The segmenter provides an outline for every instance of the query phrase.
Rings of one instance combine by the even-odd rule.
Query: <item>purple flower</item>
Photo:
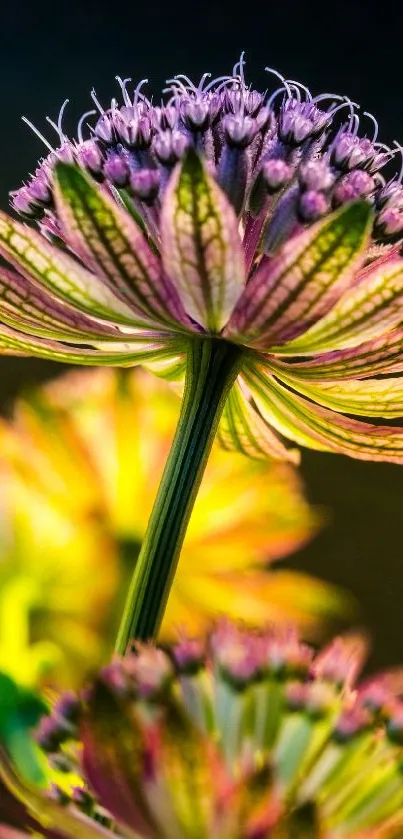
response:
[[[3,798],[6,805],[0,816],[0,839],[15,839],[7,824],[21,831],[28,827],[38,835],[53,838],[112,839],[116,836],[136,836],[142,839],[299,839],[398,839],[403,826],[403,780],[402,775],[403,709],[395,694],[400,678],[387,673],[357,685],[356,680],[363,661],[365,645],[359,637],[338,639],[316,655],[292,630],[255,633],[227,622],[217,626],[207,641],[186,638],[166,651],[142,645],[124,659],[117,658],[99,673],[83,693],[78,716],[75,702],[73,726],[70,713],[63,719],[65,705],[59,702],[49,717],[43,719],[37,736],[54,768],[67,759],[77,775],[73,786],[53,769],[54,783],[46,789],[26,787],[8,759],[0,759],[0,773],[10,790],[4,787]],[[49,741],[48,730],[58,730],[56,741]]]
[[[296,457],[284,446],[283,437],[315,449],[335,451],[363,459],[403,461],[403,429],[360,421],[358,416],[392,418],[403,414],[403,354],[402,306],[403,290],[403,200],[402,171],[388,179],[382,169],[398,153],[378,141],[376,119],[364,114],[361,125],[353,103],[346,97],[323,95],[314,97],[302,84],[284,80],[271,95],[255,91],[245,83],[242,58],[230,76],[209,81],[207,73],[196,86],[184,75],[168,81],[163,103],[155,107],[145,95],[142,82],[129,94],[129,80],[119,80],[123,104],[114,99],[104,110],[93,91],[95,121],[85,140],[82,132],[90,114],[81,117],[75,141],[66,138],[62,125],[63,107],[57,124],[58,144],[40,163],[34,175],[12,197],[13,207],[25,217],[38,220],[40,231],[0,215],[0,251],[13,268],[1,268],[0,351],[90,365],[144,365],[169,378],[181,378],[194,342],[219,342],[239,349],[238,374],[227,399],[220,432],[224,444],[255,456]]]

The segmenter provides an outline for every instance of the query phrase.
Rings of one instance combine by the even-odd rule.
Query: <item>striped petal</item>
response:
[[[61,221],[69,245],[95,273],[101,273],[112,290],[116,289],[140,317],[158,322],[171,322],[187,323],[187,319],[176,290],[169,280],[162,275],[160,260],[152,251],[143,234],[131,216],[75,166],[60,163],[56,168],[55,183],[55,197],[58,217]]]
[[[223,448],[229,451],[236,451],[254,458],[259,459],[270,457],[277,460],[287,460],[293,463],[299,463],[299,452],[294,449],[287,449],[269,427],[248,399],[240,384],[237,381],[231,390],[226,403],[218,431],[218,438]]]
[[[317,405],[283,387],[272,376],[268,376],[258,365],[244,372],[247,383],[259,408],[266,420],[282,434],[302,445],[318,450],[336,452],[364,460],[403,463],[403,429],[389,426],[377,426],[349,418]]]
[[[388,418],[401,417],[403,413],[403,377],[393,378],[354,380],[339,382],[327,382],[313,383],[302,380],[297,375],[289,374],[285,375],[283,369],[276,373],[283,383],[321,405],[339,412],[370,417],[383,417]]]
[[[59,299],[65,301],[80,311],[85,312],[93,316],[133,326],[144,325],[144,317],[141,323],[125,302],[119,299],[98,277],[91,273],[66,253],[50,244],[41,234],[0,212],[0,254],[33,282],[47,289]]]
[[[263,262],[249,282],[232,316],[226,331],[227,336],[236,340],[240,339],[256,347],[267,348],[276,343],[281,343],[305,332],[314,323],[328,312],[350,282],[368,240],[371,218],[370,208],[364,202],[354,202],[344,207],[285,244],[277,256],[271,260]]]
[[[245,279],[244,259],[238,231],[238,222],[232,207],[195,152],[190,150],[172,178],[166,191],[161,217],[162,251],[165,269],[177,287],[186,310],[197,322],[213,332],[219,332],[226,322],[244,287]]]
[[[57,299],[44,289],[37,286],[21,275],[4,268],[0,268],[0,320],[12,327],[23,330],[29,334],[46,337],[57,338],[61,340],[73,340],[78,343],[82,341],[88,343],[90,339],[127,338],[130,334],[129,330],[122,333],[118,326],[93,318]]]
[[[133,366],[144,361],[155,361],[176,358],[184,349],[184,344],[156,333],[143,333],[137,340],[131,339],[127,344],[117,343],[98,343],[98,349],[86,348],[79,349],[53,340],[27,335],[0,323],[0,354],[11,355],[26,355],[73,364],[92,366]]]
[[[126,825],[132,836],[132,831],[144,837],[153,837],[158,835],[142,787],[147,771],[147,745],[143,729],[131,707],[124,699],[119,700],[104,682],[98,682],[94,687],[88,703],[82,727],[83,755],[85,774],[98,797],[120,825]]]
[[[267,367],[281,374],[281,370],[286,374],[294,371],[297,375],[305,380],[336,381],[354,378],[363,378],[381,374],[403,372],[403,328],[398,328],[377,339],[363,343],[357,348],[336,351],[320,354],[310,360],[298,362],[283,362],[278,359],[274,361],[272,357],[267,357]]]
[[[354,287],[347,291],[326,317],[316,324],[302,337],[290,342],[278,350],[292,355],[343,349],[358,346],[366,341],[377,338],[386,332],[398,326],[403,320],[403,260],[399,259],[386,263],[369,273]]]

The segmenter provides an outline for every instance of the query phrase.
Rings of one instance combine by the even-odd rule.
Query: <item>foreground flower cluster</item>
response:
[[[83,775],[72,787],[55,785],[46,793],[24,783],[4,755],[1,764],[2,779],[9,786],[1,791],[3,801],[1,839],[15,837],[5,825],[32,830],[38,836],[92,839],[113,839],[114,834],[155,839],[315,839],[399,837],[403,828],[403,712],[385,677],[354,686],[362,661],[362,645],[358,639],[338,640],[318,654],[300,642],[294,632],[253,634],[226,622],[216,627],[206,646],[198,640],[184,640],[166,652],[142,645],[124,660],[117,659],[100,673],[80,700],[68,694],[59,701],[50,717],[42,719],[37,740],[54,765]]]
[[[69,373],[17,400],[12,421],[0,419],[0,556],[0,667],[22,683],[74,685],[111,653],[119,612],[128,584],[128,576],[136,560],[177,421],[180,402],[169,385],[141,370],[115,371],[105,369]],[[269,564],[288,556],[312,538],[320,525],[320,516],[305,500],[300,478],[291,465],[274,461],[254,461],[214,446],[194,509],[160,634],[163,641],[176,636],[176,627],[186,626],[188,633],[203,634],[212,618],[224,614],[258,627],[266,622],[296,622],[308,636],[317,633],[325,620],[343,613],[343,598],[332,587],[301,573],[269,569]]]
[[[164,104],[154,107],[140,85],[130,94],[127,80],[120,80],[123,104],[114,99],[105,110],[92,93],[98,112],[89,140],[82,137],[88,114],[80,120],[76,142],[64,136],[61,112],[57,126],[58,142],[25,185],[12,196],[15,210],[39,221],[40,233],[2,214],[0,218],[0,252],[13,268],[1,268],[0,341],[2,352],[35,355],[83,364],[130,365],[144,362],[168,377],[181,378],[187,362],[189,376],[207,366],[211,376],[226,380],[229,392],[220,431],[225,444],[256,456],[293,457],[284,446],[282,436],[315,449],[336,451],[364,459],[403,461],[403,431],[397,427],[368,424],[351,416],[392,418],[403,414],[403,387],[401,382],[403,338],[401,308],[403,289],[403,188],[398,170],[390,178],[384,169],[396,152],[378,141],[375,118],[364,114],[361,124],[353,104],[345,97],[324,94],[314,97],[303,85],[283,79],[273,94],[262,94],[245,84],[242,59],[230,76],[208,81],[207,73],[197,86],[183,75],[169,81]]]

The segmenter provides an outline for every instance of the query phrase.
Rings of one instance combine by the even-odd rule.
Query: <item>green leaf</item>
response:
[[[371,223],[371,210],[367,202],[355,202],[345,206],[287,242],[273,259],[263,261],[249,282],[236,308],[226,331],[226,335],[235,340],[242,340],[254,346],[267,350],[275,344],[282,343],[303,333],[328,312],[351,282],[368,240]]]
[[[186,310],[197,322],[213,332],[219,332],[226,322],[244,287],[245,279],[244,259],[238,229],[238,221],[233,209],[225,195],[210,175],[195,151],[190,149],[167,187],[162,210],[161,223],[163,261],[166,271],[178,289]]]

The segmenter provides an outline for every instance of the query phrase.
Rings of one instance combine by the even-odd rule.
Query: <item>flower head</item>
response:
[[[82,116],[75,141],[67,138],[62,127],[63,108],[56,126],[58,143],[40,163],[33,177],[11,197],[14,208],[25,217],[39,220],[40,233],[3,215],[0,219],[0,251],[14,269],[1,269],[0,336],[2,352],[35,355],[84,364],[128,365],[144,363],[165,376],[180,379],[192,341],[212,338],[235,344],[243,350],[239,374],[228,398],[220,432],[225,444],[255,454],[291,458],[281,436],[313,448],[340,452],[362,459],[403,461],[403,432],[400,428],[364,423],[355,416],[391,418],[403,414],[402,381],[393,375],[402,371],[401,301],[403,292],[403,198],[402,173],[387,175],[388,164],[398,151],[378,142],[376,119],[365,113],[361,122],[349,98],[324,94],[313,97],[304,85],[280,77],[280,85],[272,94],[263,94],[246,85],[242,58],[230,76],[209,81],[206,73],[197,86],[184,75],[168,81],[163,102],[155,106],[146,96],[142,82],[130,93],[128,80],[119,80],[122,102],[114,98],[105,109],[92,92],[96,110]],[[83,132],[89,115],[96,117],[85,139]]]
[[[0,613],[0,668],[29,683],[73,684],[108,655],[113,642],[116,621],[131,565],[136,561],[159,480],[175,428],[180,402],[167,384],[140,370],[120,372],[105,369],[70,373],[31,392],[17,402],[13,419],[0,421]],[[343,597],[333,588],[302,573],[277,569],[270,574],[270,565],[301,547],[317,530],[321,516],[306,503],[298,473],[287,463],[248,460],[237,453],[227,454],[217,446],[213,449],[191,520],[160,635],[166,641],[180,627],[201,635],[212,617],[225,614],[258,627],[266,622],[297,622],[309,637],[321,629],[323,620],[343,613]]]
[[[77,786],[27,792],[8,761],[2,760],[2,776],[27,808],[26,824],[30,818],[40,836],[105,836],[133,834],[150,839],[202,839],[270,839],[281,837],[287,839],[387,839],[401,835],[403,812],[402,738],[402,708],[393,691],[398,682],[390,674],[356,686],[356,677],[362,663],[363,645],[359,638],[339,639],[318,654],[300,641],[293,630],[252,633],[234,624],[218,624],[207,643],[188,638],[166,651],[138,644],[133,654],[108,664],[85,691],[79,706],[71,697],[58,703],[49,717],[43,718],[36,739],[54,765],[65,762],[82,776]]]

